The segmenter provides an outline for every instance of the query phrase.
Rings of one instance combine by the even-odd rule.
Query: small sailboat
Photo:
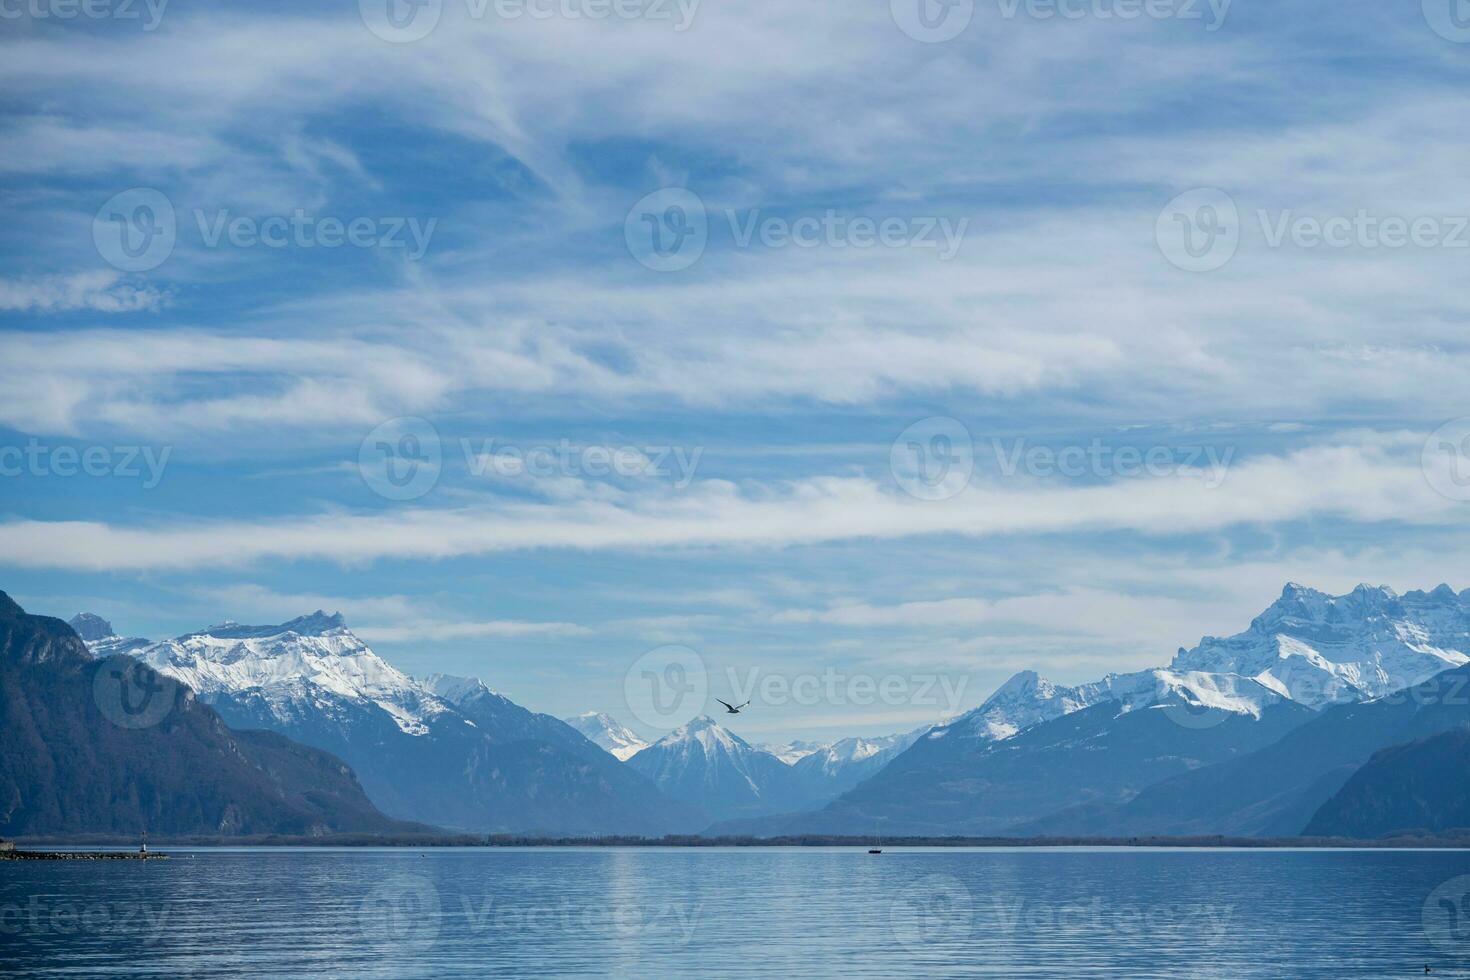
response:
[[[873,847],[869,848],[868,854],[882,854],[881,839],[881,831],[879,823],[875,820],[875,842]]]

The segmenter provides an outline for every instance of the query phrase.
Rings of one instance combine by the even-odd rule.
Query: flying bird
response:
[[[727,708],[727,713],[734,714],[740,713],[741,709],[747,706],[752,702],[748,701],[738,706],[734,706],[717,698],[716,700]]]

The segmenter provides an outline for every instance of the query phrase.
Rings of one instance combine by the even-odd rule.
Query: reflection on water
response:
[[[891,849],[874,857],[859,849],[241,849],[174,850],[168,862],[9,862],[0,864],[0,976],[441,976],[532,975],[652,977],[893,976],[1315,978],[1421,976],[1426,962],[1440,975],[1470,977],[1470,852],[1362,852]]]

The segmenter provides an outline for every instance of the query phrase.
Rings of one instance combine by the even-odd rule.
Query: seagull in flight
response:
[[[748,701],[738,706],[731,705],[721,699],[715,698],[727,709],[727,713],[734,714],[740,713],[741,709],[746,707],[752,702]]]

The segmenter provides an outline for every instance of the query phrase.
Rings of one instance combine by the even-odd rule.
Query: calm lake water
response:
[[[1388,852],[890,849],[875,857],[854,849],[628,849],[171,849],[168,862],[0,862],[0,976],[394,977],[427,976],[825,977],[976,976],[1019,978],[1317,978],[1422,976],[1426,962],[1441,976],[1470,977],[1470,852]]]

